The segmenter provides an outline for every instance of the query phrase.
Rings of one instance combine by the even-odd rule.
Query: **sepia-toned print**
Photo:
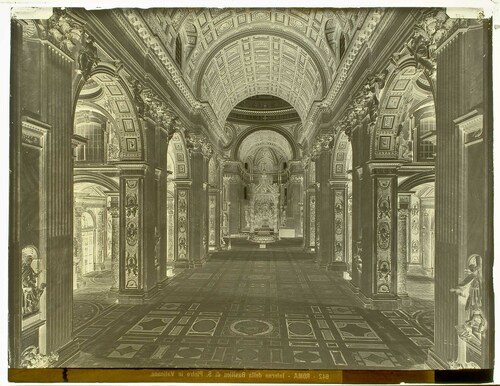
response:
[[[12,16],[9,268],[9,366],[13,368],[126,369],[161,369],[240,370],[417,370],[488,369],[493,367],[492,105],[490,19],[455,17],[444,8],[249,8],[171,8],[87,10],[54,8],[46,18]],[[268,377],[256,372],[255,381],[298,380],[284,372]],[[308,380],[332,382],[329,373],[318,373]]]

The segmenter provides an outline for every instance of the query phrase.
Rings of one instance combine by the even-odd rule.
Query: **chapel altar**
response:
[[[250,217],[250,229],[249,240],[260,244],[260,248],[265,248],[265,244],[276,241],[278,237],[278,233],[279,199],[280,195],[279,184],[273,183],[272,176],[263,173],[258,184],[251,184]]]

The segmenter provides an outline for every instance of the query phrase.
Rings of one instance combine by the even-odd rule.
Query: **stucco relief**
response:
[[[125,228],[126,234],[125,257],[125,289],[137,289],[141,287],[139,275],[140,270],[139,251],[140,246],[138,242],[139,232],[139,193],[139,179],[127,179],[125,186]]]
[[[389,293],[391,290],[392,281],[391,254],[391,231],[391,210],[392,206],[391,201],[391,194],[392,182],[390,178],[378,178],[377,183],[377,195],[378,199],[377,212],[377,293]]]
[[[187,219],[188,211],[188,191],[184,190],[178,190],[177,193],[177,260],[183,260],[187,259],[188,232],[188,217]]]

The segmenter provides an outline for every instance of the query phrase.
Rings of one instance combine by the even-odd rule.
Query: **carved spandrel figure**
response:
[[[91,72],[93,68],[100,60],[97,54],[97,48],[94,44],[94,38],[83,29],[81,33],[81,49],[79,54],[78,59],[79,68],[82,74],[84,79],[87,80],[90,76]]]
[[[143,91],[143,87],[142,86],[138,80],[134,80],[132,84],[132,87],[134,99],[139,117],[143,118],[145,113],[145,103],[144,99],[142,95]]]

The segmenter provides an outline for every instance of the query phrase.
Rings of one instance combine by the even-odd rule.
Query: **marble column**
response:
[[[421,229],[422,251],[422,267],[427,275],[434,278],[434,260],[435,230],[435,223],[434,218],[435,214],[434,203],[434,198],[422,200],[422,224]]]
[[[436,126],[437,138],[435,215],[436,227],[436,242],[435,281],[440,284],[435,286],[435,332],[434,347],[429,353],[429,366],[448,368],[451,362],[458,361],[454,366],[471,366],[473,362],[483,368],[491,368],[493,364],[493,329],[491,324],[493,315],[492,278],[493,257],[492,208],[492,101],[490,92],[491,78],[491,51],[489,26],[485,22],[482,26],[473,20],[468,20],[436,49]],[[456,326],[461,324],[460,316],[464,311],[464,305],[459,302],[462,298],[450,290],[457,287],[465,277],[465,271],[473,254],[480,256],[482,281],[480,295],[482,305],[479,310],[482,319],[489,322],[489,326],[482,332],[479,346],[467,348],[468,343],[463,346],[464,341],[458,336]]]
[[[388,162],[369,162],[367,166],[370,172],[370,178],[364,179],[364,197],[361,203],[364,216],[362,246],[363,254],[362,258],[361,291],[366,298],[370,307],[378,309],[392,309],[398,306],[397,297],[397,187],[397,169],[400,164]]]
[[[190,247],[189,260],[190,267],[198,267],[204,264],[207,256],[208,246],[208,209],[208,158],[200,151],[192,151],[190,156],[191,160],[191,175],[192,179],[191,192],[191,202],[190,206],[191,210],[189,232]]]
[[[416,269],[417,272],[421,272],[422,266],[422,257],[421,250],[422,252],[421,233],[421,208],[420,199],[413,194],[410,198],[409,209],[409,219],[408,217],[409,225],[408,242],[409,246],[408,253],[409,269]]]
[[[315,187],[309,187],[306,192],[305,199],[305,212],[304,216],[305,230],[304,238],[305,242],[305,251],[314,251],[316,244],[316,197],[315,193],[316,189]]]
[[[154,197],[155,186],[154,181],[154,173],[147,164],[140,163],[135,164],[120,164],[120,215],[120,256],[119,301],[123,303],[144,303],[156,290],[157,278],[154,262],[155,240],[155,230],[156,220],[155,215],[156,207]]]
[[[363,221],[361,220],[362,206],[362,193],[361,188],[363,185],[363,168],[358,166],[353,174],[352,189],[352,226],[351,224],[352,232],[352,261],[351,278],[352,276],[351,284],[355,292],[358,292],[361,285],[361,278],[363,267],[363,251],[362,241]]]
[[[288,190],[287,205],[287,212],[291,214],[292,221],[289,223],[287,223],[287,228],[293,228],[295,232],[295,237],[302,237],[302,223],[301,219],[302,203],[302,189],[303,177],[298,174],[292,174],[290,177]]]
[[[118,197],[111,197],[110,204],[108,210],[111,215],[112,220],[111,227],[112,228],[111,235],[107,235],[111,238],[111,262],[112,280],[111,291],[118,291],[119,287],[119,281],[120,269],[119,265],[120,255],[119,251],[120,241],[120,234],[119,236],[120,228],[119,215],[120,211]]]
[[[398,196],[399,205],[398,210],[398,245],[397,258],[398,262],[397,283],[397,293],[400,298],[404,299],[408,298],[407,286],[406,285],[407,279],[408,257],[409,245],[408,241],[409,225],[408,219],[409,217],[409,210],[411,199],[411,194],[400,193]]]
[[[316,216],[315,220],[316,228],[316,240],[318,240],[316,247],[316,256],[319,266],[326,269],[332,259],[333,251],[333,221],[334,213],[332,210],[332,198],[331,189],[329,184],[331,161],[331,153],[329,148],[325,146],[319,153],[315,161],[316,165],[316,184],[317,188],[316,195]]]
[[[229,204],[228,209],[228,235],[236,234],[240,234],[240,224],[241,220],[240,211],[240,202],[242,195],[242,182],[241,177],[237,174],[232,173],[228,175],[229,179],[228,188],[228,200],[227,200]]]
[[[217,189],[211,188],[210,189],[208,200],[208,219],[209,223],[208,236],[209,249],[214,250],[218,249],[220,245],[220,237],[217,236],[220,231],[218,226],[220,222],[217,220],[221,217],[218,215],[219,203],[219,193]]]
[[[303,240],[303,251],[310,251],[310,233],[309,228],[310,224],[309,220],[310,214],[310,199],[309,178],[308,173],[309,175],[309,169],[306,165],[304,172],[304,189],[302,195],[302,209],[301,214],[302,218]]]
[[[105,248],[105,241],[104,237],[106,232],[105,231],[105,226],[106,222],[104,218],[105,210],[101,208],[97,208],[95,211],[96,217],[96,251],[97,255],[95,260],[93,269],[96,271],[100,270],[104,270]]]
[[[73,274],[73,289],[80,288],[84,284],[81,272],[82,272],[83,257],[82,244],[82,220],[83,208],[80,206],[75,206],[74,209],[73,244],[73,248],[74,252],[73,257],[74,261],[73,262],[74,267]]]
[[[174,180],[175,186],[174,191],[175,201],[174,203],[176,216],[174,226],[174,243],[175,257],[174,266],[180,268],[189,268],[189,263],[190,246],[189,242],[191,237],[189,232],[190,226],[190,222],[192,217],[190,208],[191,194],[191,181],[187,180]]]
[[[167,270],[171,269],[174,265],[175,260],[174,256],[175,236],[174,230],[175,224],[174,226],[175,212],[174,208],[175,204],[174,201],[174,197],[168,197],[167,202],[167,257],[166,255],[167,263]]]
[[[329,181],[332,199],[332,205],[330,211],[333,212],[332,222],[333,228],[331,236],[333,243],[333,249],[330,258],[328,269],[343,272],[347,271],[347,257],[348,253],[347,242],[347,230],[348,232],[347,215],[348,207],[347,196],[348,192],[347,187],[348,180],[343,178]]]
[[[16,95],[12,95],[14,104],[10,119],[13,123],[12,133],[22,133],[21,126],[22,122],[37,121],[37,126],[47,127],[44,149],[44,164],[39,176],[44,185],[40,193],[43,197],[45,221],[42,225],[43,233],[46,290],[43,295],[48,306],[45,313],[46,327],[44,334],[45,352],[58,352],[61,356],[76,351],[78,346],[72,341],[73,283],[73,162],[72,146],[74,99],[73,91],[74,69],[74,59],[44,37],[38,36],[36,30],[29,32],[22,38],[22,30],[13,25],[13,47],[12,68],[17,69],[13,73],[22,74],[21,78],[17,80]],[[14,164],[14,172],[19,174],[19,183],[22,188],[24,178],[29,178]],[[13,228],[14,232],[20,232],[21,242],[23,232],[26,228],[22,218],[18,218],[19,229]],[[14,258],[19,260],[21,246],[14,244],[10,253],[16,253]],[[20,347],[13,348],[12,353],[16,359]],[[16,38],[18,43],[22,42],[22,50],[16,50]],[[22,340],[16,331],[13,339]],[[20,151],[20,147],[13,146],[12,151]],[[17,307],[9,309],[10,313],[16,312]],[[16,322],[20,316],[11,316]],[[22,110],[15,107],[22,106]]]

